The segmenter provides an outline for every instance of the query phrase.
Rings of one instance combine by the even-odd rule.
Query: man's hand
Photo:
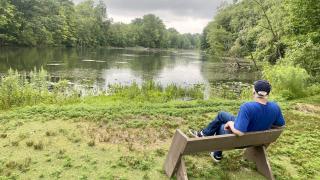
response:
[[[233,121],[229,121],[225,124],[224,129],[225,130],[230,130],[231,132],[230,125],[231,123],[232,125]]]
[[[225,124],[224,129],[225,130],[229,130],[233,132],[235,134],[239,136],[245,135],[244,134],[244,133],[234,128],[234,122],[233,121],[229,121]]]

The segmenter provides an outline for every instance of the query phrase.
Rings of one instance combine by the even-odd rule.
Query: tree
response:
[[[164,38],[166,28],[161,19],[152,14],[147,14],[149,15],[144,15],[142,21],[143,21],[141,29],[141,33],[144,35],[140,37],[141,39],[141,44],[139,45],[151,48],[161,48],[161,45]]]
[[[20,26],[20,23],[15,19],[17,14],[17,11],[14,5],[13,5],[9,2],[6,0],[0,0],[0,45],[3,44],[8,43],[12,43],[16,42],[17,38],[17,31]]]
[[[92,0],[87,0],[82,2],[75,7],[76,12],[77,26],[77,34],[78,40],[77,44],[82,47],[85,46],[95,46],[99,45],[102,46],[107,44],[106,35],[107,32],[110,24],[110,22],[107,18],[106,8],[104,3],[102,2],[104,1],[99,1],[98,5],[96,6],[94,5],[94,1]]]

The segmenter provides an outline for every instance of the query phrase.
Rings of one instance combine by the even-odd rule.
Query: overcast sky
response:
[[[217,11],[217,7],[224,1],[222,0],[104,0],[107,6],[107,10],[109,18],[112,18],[114,22],[119,22],[130,23],[133,18],[141,17],[146,14],[152,13],[158,16],[163,20],[167,27],[173,27],[182,33],[201,33],[203,29],[207,24],[213,17]],[[77,3],[83,0],[74,0]]]

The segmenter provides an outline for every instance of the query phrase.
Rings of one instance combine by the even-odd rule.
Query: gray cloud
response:
[[[165,23],[169,27],[174,27],[179,31],[184,33],[188,32],[195,33],[201,33],[204,27],[213,17],[216,13],[218,8],[223,1],[231,1],[229,0],[104,0],[107,6],[108,16],[114,19],[115,23],[119,21],[128,23],[133,19],[142,16],[146,14],[152,13],[160,17]],[[77,3],[84,0],[73,0]]]
[[[166,11],[178,16],[189,16],[199,18],[212,18],[215,13],[216,13],[217,7],[221,4],[222,0],[105,0],[106,3],[109,9],[114,11],[126,13],[129,12],[149,12],[162,11]]]

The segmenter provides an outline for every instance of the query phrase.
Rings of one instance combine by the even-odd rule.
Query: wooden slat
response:
[[[250,160],[256,163],[257,168],[258,172],[259,172],[263,175],[268,179],[270,180],[274,180],[274,177],[272,173],[271,167],[268,161],[267,157],[266,148],[263,146],[257,146],[259,147],[255,147],[247,148],[244,154],[245,159]]]
[[[182,156],[177,170],[177,174],[176,177],[177,175],[177,180],[188,180],[187,173],[185,165],[183,158]]]
[[[188,154],[206,151],[227,150],[244,147],[253,146],[257,146],[262,145],[269,144],[275,141],[280,135],[282,131],[282,129],[275,129],[271,130],[258,132],[247,133],[244,135],[240,137],[233,134],[222,135],[218,136],[211,136],[199,138],[189,138],[183,154]]]
[[[187,143],[188,137],[178,129],[176,131],[171,144],[168,154],[165,161],[164,168],[166,173],[168,177],[172,177],[173,175],[176,171],[181,160],[182,153],[184,150]]]

